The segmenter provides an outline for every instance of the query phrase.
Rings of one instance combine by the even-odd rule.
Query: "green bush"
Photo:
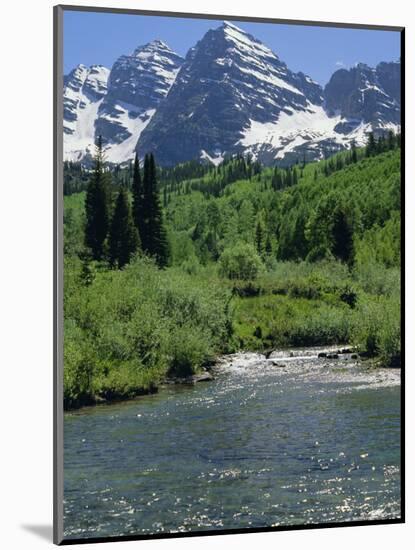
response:
[[[368,296],[358,306],[352,333],[352,337],[355,344],[363,351],[372,357],[379,356],[385,365],[389,364],[396,357],[400,357],[401,351],[401,319],[400,304],[399,300],[387,297],[372,297]]]
[[[130,398],[143,393],[151,393],[157,390],[156,382],[158,382],[157,373],[147,369],[143,369],[139,361],[122,362],[117,365],[112,364],[106,371],[106,375],[95,378],[95,395],[108,400]]]
[[[356,290],[351,286],[350,285],[346,285],[343,289],[340,290],[340,300],[348,305],[353,309],[356,306],[358,298],[358,294]]]
[[[65,320],[64,327],[64,406],[67,408],[87,404],[93,400],[93,376],[96,359],[94,352],[82,330],[76,324],[73,320]]]
[[[249,300],[238,298],[234,325],[236,338],[240,340],[240,347],[248,349],[259,349],[269,347],[304,346],[347,343],[350,339],[353,316],[352,310],[348,306],[338,304],[332,305],[320,300],[311,300],[304,298],[295,298],[279,295],[266,295],[249,299]]]
[[[329,284],[328,280],[320,274],[313,273],[304,278],[298,278],[289,282],[287,286],[291,297],[298,298],[316,299],[321,297],[322,293],[328,288]]]
[[[219,269],[221,275],[230,279],[254,280],[264,269],[264,265],[260,257],[252,245],[244,243],[240,243],[235,246],[224,250],[219,260]]]
[[[82,263],[77,260],[66,260],[64,310],[65,308],[64,377],[65,407],[72,407],[92,402],[100,397],[109,399],[130,397],[145,391],[154,391],[156,385],[167,375],[184,376],[197,370],[216,353],[224,352],[232,332],[232,310],[230,305],[231,291],[221,285],[215,280],[196,279],[179,269],[159,270],[151,261],[144,258],[138,258],[123,270],[98,269],[93,281],[87,286],[81,284]]]
[[[199,327],[184,325],[172,331],[168,344],[169,359],[168,364],[167,376],[172,377],[186,377],[192,375],[206,362],[213,356],[213,349],[206,334]]]

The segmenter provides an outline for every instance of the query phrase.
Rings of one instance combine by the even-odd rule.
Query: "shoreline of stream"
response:
[[[342,379],[346,382],[355,383],[360,381],[364,383],[388,385],[400,385],[401,367],[382,367],[368,359],[362,359],[356,350],[346,345],[332,345],[269,350],[263,353],[252,351],[242,351],[218,356],[213,364],[187,377],[181,377],[167,378],[159,384],[152,385],[147,389],[139,389],[135,395],[123,397],[119,396],[108,399],[97,397],[87,403],[67,409],[63,412],[71,413],[85,409],[102,405],[110,405],[128,401],[136,401],[142,397],[158,393],[164,389],[175,385],[182,386],[190,386],[201,383],[215,380],[224,369],[235,368],[259,368],[264,367],[281,369],[281,372],[287,372],[287,367],[294,374],[307,378],[318,372],[319,376],[323,373],[326,380],[331,382],[333,378]]]

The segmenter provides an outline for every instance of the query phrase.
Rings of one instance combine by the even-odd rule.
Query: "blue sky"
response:
[[[217,28],[223,21],[152,16],[66,11],[64,15],[64,70],[65,74],[81,62],[86,65],[101,64],[110,68],[119,55],[131,53],[135,48],[156,38],[160,38],[182,57],[210,28]],[[358,61],[374,66],[381,61],[396,61],[400,55],[400,34],[395,31],[383,31],[313,27],[294,25],[254,23],[231,21],[268,45],[292,71],[302,71],[324,86],[332,74],[337,68],[353,66]]]

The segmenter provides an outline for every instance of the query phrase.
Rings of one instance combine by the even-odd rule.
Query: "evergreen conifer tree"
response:
[[[292,185],[297,185],[298,181],[298,176],[296,168],[294,168],[292,172]]]
[[[376,149],[377,154],[383,153],[386,149],[386,141],[383,135],[379,136]]]
[[[141,178],[138,154],[136,153],[134,161],[133,170],[132,197],[133,195],[132,208],[132,215],[134,224],[138,231],[143,249],[144,251],[144,242],[146,238],[145,231],[145,225],[146,215],[144,191],[144,186]]]
[[[395,137],[392,131],[390,130],[388,133],[388,144],[387,146],[388,150],[392,150],[395,148],[396,142]]]
[[[259,218],[257,221],[255,229],[255,245],[257,250],[260,255],[263,253],[264,249],[264,228],[262,222],[263,221]]]
[[[267,256],[271,256],[272,254],[272,243],[270,235],[268,234],[266,239],[265,250]]]
[[[85,250],[78,255],[82,261],[82,267],[80,275],[80,281],[82,285],[86,286],[90,286],[94,282],[96,274],[95,267],[92,261],[91,262],[91,257],[89,253]]]
[[[145,155],[144,164],[144,172],[142,186],[142,199],[141,204],[142,220],[140,233],[143,251],[150,256],[154,256],[159,267],[164,267],[168,264],[169,258],[169,247],[166,229],[164,224],[162,208],[158,189],[156,165],[153,154]]]
[[[333,246],[332,250],[335,257],[344,262],[348,263],[352,260],[353,250],[353,227],[349,217],[343,208],[339,207],[334,211],[332,231],[333,242]]]
[[[150,191],[148,199],[150,220],[149,226],[150,230],[149,236],[150,250],[150,254],[156,258],[157,264],[161,267],[167,266],[169,259],[169,244],[163,218],[163,213],[160,200],[160,196],[158,190],[157,174],[155,160],[153,154],[150,154],[149,159],[149,171]]]
[[[93,260],[103,260],[105,253],[105,245],[109,227],[109,219],[110,197],[108,175],[104,170],[104,157],[102,149],[102,139],[99,135],[94,160],[94,170],[87,189],[85,201],[86,222],[85,231],[85,245],[90,249]]]
[[[366,148],[366,156],[369,157],[375,155],[377,146],[375,137],[373,132],[370,132],[367,145]]]
[[[401,133],[397,133],[395,137],[396,146],[399,148],[401,147]]]
[[[137,229],[134,224],[129,203],[126,189],[121,185],[118,195],[111,224],[109,239],[109,250],[110,262],[112,266],[124,267],[131,259],[133,255],[137,250],[139,246],[139,235]]]
[[[357,154],[356,143],[353,141],[351,145],[351,157],[352,163],[356,163],[357,161]]]
[[[336,171],[338,171],[342,169],[344,165],[344,163],[343,159],[339,154],[336,159]]]
[[[217,261],[219,257],[219,253],[217,244],[217,240],[213,232],[214,231],[209,230],[207,233],[206,238],[205,236],[204,244],[211,257],[214,261]]]

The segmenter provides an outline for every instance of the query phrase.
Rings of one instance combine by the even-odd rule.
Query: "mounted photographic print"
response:
[[[404,109],[403,28],[66,6],[55,7],[55,542],[61,544],[403,522],[403,387],[401,215],[403,197]]]

